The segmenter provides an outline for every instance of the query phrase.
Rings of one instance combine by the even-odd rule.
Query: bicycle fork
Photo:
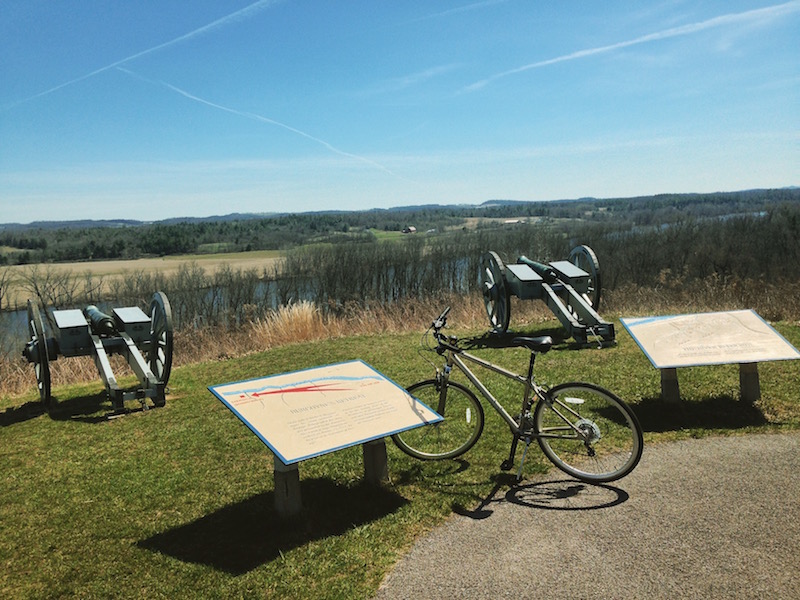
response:
[[[436,371],[436,378],[439,395],[439,400],[437,408],[438,414],[444,417],[446,408],[446,395],[447,387],[452,369],[452,365],[446,362],[443,372],[438,369]]]

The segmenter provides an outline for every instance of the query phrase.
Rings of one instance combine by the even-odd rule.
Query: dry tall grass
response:
[[[254,318],[242,326],[234,328],[219,327],[191,328],[175,331],[173,366],[229,359],[293,343],[361,335],[376,335],[414,331],[423,331],[445,306],[451,306],[451,321],[460,327],[475,328],[485,327],[486,317],[484,305],[480,298],[453,297],[427,301],[411,300],[400,303],[365,308],[352,304],[327,315],[311,302],[305,301],[281,307],[264,318]],[[36,385],[32,366],[23,359],[19,353],[0,355],[0,397],[11,397],[32,392]],[[98,381],[98,374],[92,359],[87,357],[50,360],[51,380],[53,387],[70,383]],[[512,304],[515,325],[546,320],[552,317],[542,303],[522,302],[514,298]],[[111,357],[114,370],[117,377],[131,372],[121,357]]]
[[[188,328],[175,332],[173,365],[178,366],[234,358],[287,344],[350,336],[423,331],[445,306],[451,306],[450,321],[456,327],[480,330],[488,325],[482,298],[475,294],[468,296],[454,296],[425,301],[413,300],[364,308],[353,303],[335,311],[323,311],[311,302],[301,302],[282,307],[262,318],[253,318],[237,328],[224,327]],[[601,315],[632,316],[669,314],[752,308],[768,321],[797,321],[800,317],[800,283],[777,286],[762,282],[728,284],[713,278],[686,284],[665,273],[662,286],[654,288],[629,287],[604,292]],[[0,356],[0,397],[12,397],[30,393],[36,384],[32,367],[18,353]],[[99,380],[92,358],[80,357],[50,361],[52,386]],[[511,298],[511,328],[523,331],[538,323],[555,319],[543,302]],[[120,357],[112,357],[115,373],[121,375],[129,371]]]

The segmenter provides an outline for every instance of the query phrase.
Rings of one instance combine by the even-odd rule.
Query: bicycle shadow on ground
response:
[[[522,506],[539,509],[565,511],[584,511],[608,508],[622,504],[629,499],[628,493],[617,487],[606,484],[590,484],[576,480],[568,479],[558,479],[556,480],[544,481],[516,486],[506,493],[505,498],[508,502]]]
[[[339,485],[328,479],[301,480],[302,510],[297,517],[281,518],[274,509],[274,492],[264,492],[225,507],[191,522],[136,542],[139,548],[173,557],[184,562],[206,565],[233,575],[241,575],[280,557],[281,553],[313,541],[340,535],[353,528],[379,519],[396,511],[408,502],[404,497],[382,487],[364,483],[349,488]]]
[[[697,400],[682,400],[676,403],[667,402],[660,397],[647,397],[632,406],[644,431],[658,433],[688,429],[740,429],[755,426],[762,426],[769,422],[757,405],[750,404],[730,395],[719,395]]]
[[[466,471],[470,468],[471,463],[462,457],[448,460],[416,461],[407,466],[396,466],[392,476],[393,483],[397,485],[405,485],[413,483],[417,483],[431,477],[445,477],[453,476]]]
[[[569,478],[518,483],[514,474],[501,474],[494,477],[496,484],[490,492],[475,509],[469,510],[461,506],[454,506],[453,509],[457,514],[477,520],[487,519],[495,512],[488,507],[494,504],[509,503],[534,509],[568,511],[586,511],[613,507],[626,502],[629,498],[628,493],[617,487],[606,484],[590,484]],[[504,488],[508,488],[504,494],[500,494]]]

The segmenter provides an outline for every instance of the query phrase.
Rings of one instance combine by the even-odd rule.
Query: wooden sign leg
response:
[[[662,400],[671,403],[680,403],[680,397],[679,384],[677,376],[677,369],[673,368],[660,369],[661,377]]]
[[[274,499],[275,509],[281,517],[285,517],[297,515],[301,511],[302,507],[298,464],[285,465],[276,455],[274,458]]]
[[[375,484],[385,483],[389,481],[387,453],[385,440],[383,438],[362,444],[364,465],[365,481]]]
[[[752,404],[760,398],[760,383],[757,363],[743,363],[739,365],[740,369],[740,379],[741,401]]]

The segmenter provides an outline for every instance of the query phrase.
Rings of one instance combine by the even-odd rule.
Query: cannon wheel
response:
[[[507,330],[510,319],[510,299],[506,285],[505,272],[505,267],[502,261],[495,252],[490,251],[481,256],[480,263],[479,282],[483,295],[485,306],[492,329],[496,332],[503,333]]]
[[[29,333],[31,337],[31,342],[35,345],[37,360],[34,364],[34,368],[38,386],[40,398],[46,408],[49,409],[51,405],[51,384],[47,343],[44,334],[44,327],[38,305],[29,299],[27,303],[27,316]]]
[[[173,347],[173,325],[171,309],[168,299],[163,292],[156,292],[152,299],[150,307],[151,326],[150,337],[150,345],[146,357],[152,372],[160,383],[167,384],[171,371]]]
[[[585,299],[596,312],[599,307],[601,295],[601,283],[599,262],[594,252],[589,246],[581,245],[572,249],[568,258],[569,262],[588,273],[590,277],[588,289],[583,295]]]

